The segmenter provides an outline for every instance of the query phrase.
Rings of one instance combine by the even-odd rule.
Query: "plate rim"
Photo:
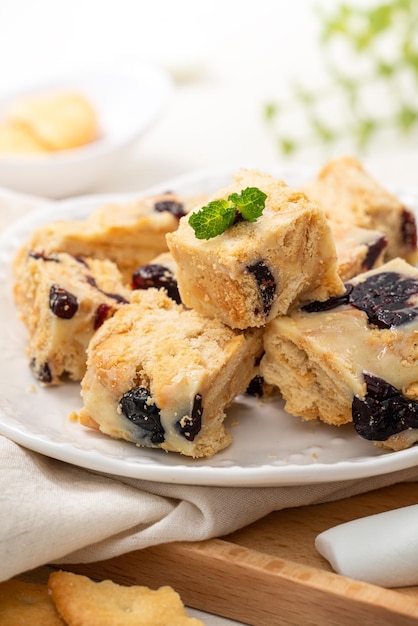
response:
[[[416,451],[412,448],[394,453],[373,457],[364,460],[341,461],[329,464],[321,463],[309,465],[258,466],[257,468],[239,467],[226,468],[209,466],[199,466],[193,467],[182,465],[173,466],[153,465],[135,465],[128,461],[123,465],[117,460],[107,459],[106,463],[92,461],[88,451],[81,451],[77,454],[76,446],[69,455],[63,447],[14,429],[0,422],[0,435],[6,436],[15,443],[49,458],[65,462],[76,467],[109,475],[142,480],[149,482],[156,482],[194,486],[229,487],[276,487],[313,485],[325,482],[330,483],[345,482],[353,480],[371,478],[382,474],[386,475],[416,467],[418,463]]]

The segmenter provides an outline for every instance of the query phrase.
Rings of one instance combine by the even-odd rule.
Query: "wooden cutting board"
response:
[[[403,506],[418,503],[418,487],[416,483],[404,483],[335,502],[275,512],[239,531],[223,538],[194,543],[188,542],[166,544],[137,551],[105,561],[87,564],[66,565],[65,569],[99,580],[109,578],[121,584],[145,584],[153,588],[168,584],[178,591],[186,605],[254,626],[369,626],[409,626],[418,623],[418,587],[389,590],[349,579],[332,572],[327,562],[315,551],[314,540],[318,533],[336,524]]]

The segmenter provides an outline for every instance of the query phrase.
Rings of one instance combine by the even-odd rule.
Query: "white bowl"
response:
[[[111,171],[116,167],[123,167],[123,158],[135,142],[157,118],[167,103],[172,91],[171,79],[161,70],[155,67],[144,65],[136,68],[134,72],[115,71],[91,72],[81,75],[64,77],[28,88],[27,91],[10,94],[0,100],[0,118],[11,103],[26,96],[39,94],[54,90],[65,89],[77,90],[88,98],[96,109],[98,115],[100,128],[100,138],[85,146],[75,149],[33,156],[29,155],[0,155],[0,185],[17,191],[53,198],[61,198],[91,191]]]

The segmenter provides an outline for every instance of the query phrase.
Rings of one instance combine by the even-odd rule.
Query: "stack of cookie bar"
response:
[[[345,157],[329,163],[317,179],[302,189],[292,189],[283,181],[254,170],[239,170],[229,186],[206,198],[180,198],[172,194],[148,198],[128,207],[106,207],[80,222],[57,222],[38,229],[16,257],[16,301],[30,337],[28,352],[33,371],[42,384],[57,384],[67,377],[80,380],[83,406],[77,418],[82,424],[140,445],[178,452],[193,457],[209,457],[229,445],[231,438],[224,425],[227,408],[236,396],[251,388],[255,380],[262,381],[261,388],[282,394],[287,412],[306,419],[318,418],[335,425],[352,421],[358,434],[397,450],[418,441],[415,402],[418,398],[418,370],[414,359],[418,344],[418,272],[414,267],[417,243],[414,214],[368,176],[359,163]],[[197,238],[192,218],[210,203],[227,203],[247,189],[257,189],[265,199],[263,210],[253,221],[237,217],[223,232],[207,238]],[[25,294],[39,293],[34,310]],[[113,273],[113,283],[101,284],[102,275]],[[57,351],[67,323],[69,339]]]

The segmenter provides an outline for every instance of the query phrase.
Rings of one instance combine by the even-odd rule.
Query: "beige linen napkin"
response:
[[[104,559],[134,550],[157,544],[181,540],[194,541],[225,535],[258,519],[274,510],[335,500],[403,481],[418,481],[418,467],[368,479],[285,487],[247,488],[194,486],[167,484],[113,476],[87,470],[64,463],[25,449],[4,437],[0,437],[0,581],[47,563],[85,562]],[[43,201],[0,189],[0,228]]]
[[[59,564],[100,560],[153,545],[180,540],[196,541],[224,535],[252,522],[274,510],[335,500],[405,480],[418,480],[418,468],[364,480],[286,487],[244,488],[192,486],[168,484],[111,476],[89,471],[43,456],[19,446],[5,438],[0,437],[0,580],[4,579],[46,563],[54,562]]]

